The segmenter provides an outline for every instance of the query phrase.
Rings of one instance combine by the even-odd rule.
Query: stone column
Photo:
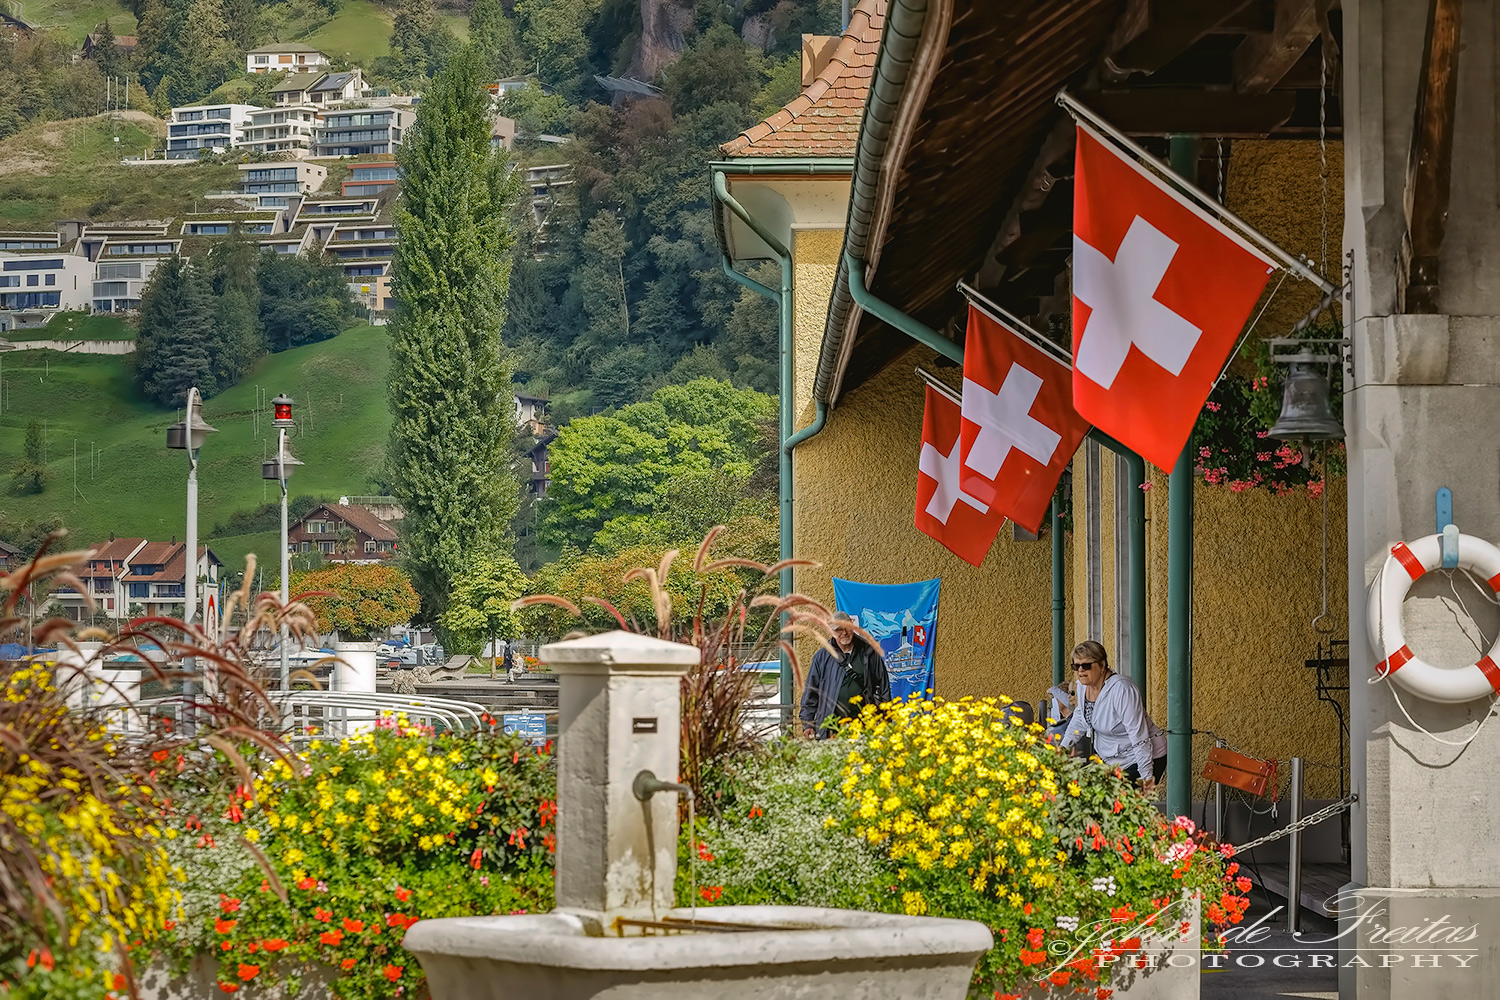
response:
[[[1463,4],[1449,210],[1439,259],[1436,313],[1398,313],[1398,262],[1406,226],[1408,160],[1425,46],[1428,1],[1363,0],[1343,7],[1345,78],[1343,101],[1346,180],[1345,244],[1353,279],[1343,314],[1354,349],[1347,390],[1351,765],[1353,791],[1361,797],[1352,815],[1353,884],[1393,890],[1366,895],[1363,926],[1346,928],[1366,942],[1371,923],[1411,928],[1445,916],[1447,925],[1478,925],[1477,955],[1464,970],[1455,958],[1440,957],[1438,969],[1414,967],[1410,942],[1359,952],[1364,962],[1340,973],[1343,998],[1478,996],[1492,992],[1497,970],[1494,941],[1500,932],[1500,801],[1492,764],[1500,749],[1500,724],[1490,722],[1467,749],[1442,744],[1469,739],[1490,706],[1485,699],[1461,705],[1431,704],[1385,683],[1369,684],[1377,657],[1369,638],[1365,595],[1392,544],[1435,532],[1435,490],[1452,489],[1455,522],[1466,533],[1494,540],[1500,533],[1500,314],[1500,175],[1497,171],[1497,28],[1495,0],[1471,0]],[[1500,629],[1496,606],[1477,588],[1433,572],[1418,581],[1402,615],[1409,646],[1430,663],[1457,667],[1475,662]]]
[[[678,778],[680,681],[701,656],[696,648],[620,631],[544,645],[538,659],[559,674],[558,803],[555,891],[557,909],[583,911],[606,918],[624,914],[660,916],[673,906],[678,826],[676,794],[659,793],[644,803],[635,798],[631,785],[639,772],[650,769],[659,779],[674,781]]]

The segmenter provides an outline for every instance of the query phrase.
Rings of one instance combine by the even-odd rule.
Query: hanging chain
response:
[[[1220,206],[1224,205],[1225,199],[1225,179],[1224,162],[1223,139],[1219,138],[1217,142],[1217,155],[1216,159],[1217,173],[1217,195]]]
[[[1326,279],[1328,275],[1328,214],[1329,180],[1326,134],[1326,107],[1328,66],[1327,51],[1327,38],[1320,40],[1319,130],[1321,197],[1321,252],[1322,262],[1321,273]]]
[[[1234,844],[1234,854],[1240,854],[1254,848],[1302,831],[1350,808],[1359,799],[1356,794],[1351,793],[1338,801],[1283,828],[1244,844]]]

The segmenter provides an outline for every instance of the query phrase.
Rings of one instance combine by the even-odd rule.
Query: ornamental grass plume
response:
[[[648,588],[654,621],[644,622],[601,597],[585,596],[582,601],[605,610],[622,630],[696,646],[701,660],[682,680],[681,780],[694,789],[700,801],[714,802],[714,792],[734,760],[756,751],[761,735],[749,715],[761,678],[743,666],[786,655],[798,689],[804,680],[796,639],[809,639],[822,646],[831,642],[830,613],[825,606],[803,594],[778,595],[779,574],[785,568],[817,566],[808,560],[790,559],[770,565],[739,557],[710,558],[710,550],[725,526],[711,528],[702,540],[688,568],[678,563],[679,549],[666,552],[657,565],[628,570],[623,582],[641,582]],[[523,597],[512,606],[517,610],[548,604],[582,620],[584,613],[573,601],[551,594]],[[721,614],[709,614],[710,595],[723,590],[726,580],[738,585]],[[693,595],[686,614],[674,606],[673,591]]]
[[[35,622],[32,610],[49,594],[68,587],[93,611],[87,589],[76,573],[89,552],[50,553],[54,534],[27,563],[0,577],[0,641],[28,640],[33,647],[53,647],[58,653],[0,659],[0,968],[18,969],[27,955],[41,957],[25,966],[27,976],[104,977],[106,989],[135,993],[132,948],[151,948],[171,926],[182,876],[164,849],[163,832],[178,806],[172,788],[194,787],[205,802],[233,808],[253,782],[243,751],[252,748],[285,758],[286,748],[274,734],[276,711],[245,669],[252,634],[286,617],[294,631],[303,628],[307,616],[269,599],[251,602],[247,586],[226,602],[226,623],[239,607],[244,624],[209,637],[197,626],[160,616],[133,619],[115,635],[56,617]],[[190,677],[212,677],[211,691],[190,701],[179,694],[143,708],[93,669],[126,652],[140,662],[144,679],[174,687]],[[172,722],[171,710],[191,711],[197,727],[192,736]],[[93,968],[94,956],[110,952],[117,970]],[[192,656],[204,671],[191,675],[176,664]],[[99,695],[115,704],[92,708]]]

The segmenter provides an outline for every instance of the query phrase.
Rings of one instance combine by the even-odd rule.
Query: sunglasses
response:
[[[1089,669],[1099,665],[1099,661],[1089,661],[1085,662],[1079,663],[1076,662],[1072,664],[1073,671],[1081,671]]]

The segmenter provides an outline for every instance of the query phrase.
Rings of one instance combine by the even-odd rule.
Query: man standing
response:
[[[881,704],[891,700],[888,672],[881,653],[854,632],[852,619],[845,612],[834,612],[833,620],[834,649],[820,648],[813,657],[801,704],[799,715],[805,738],[827,738],[831,733],[824,725],[827,719],[852,718],[864,704]]]

